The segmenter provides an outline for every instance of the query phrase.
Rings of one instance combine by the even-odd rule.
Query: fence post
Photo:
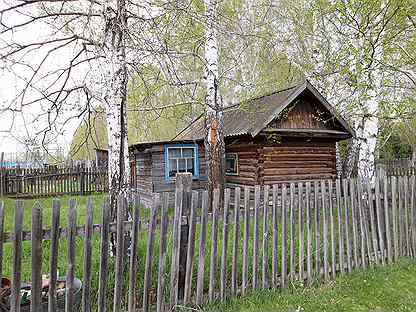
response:
[[[4,157],[4,152],[1,153],[0,164],[0,197],[3,197],[4,195],[4,184],[3,173]]]
[[[178,302],[183,302],[184,297],[186,273],[187,254],[188,246],[189,224],[189,218],[191,205],[192,191],[192,173],[178,173],[176,176],[176,189],[180,189],[182,185],[183,195],[183,201],[180,232],[179,261],[179,268],[178,291]]]

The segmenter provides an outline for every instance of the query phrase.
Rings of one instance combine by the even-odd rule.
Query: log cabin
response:
[[[348,124],[316,89],[310,82],[306,81],[296,86],[242,102],[224,109],[225,165],[225,178],[226,186],[230,187],[261,184],[262,185],[296,181],[308,181],[318,179],[335,179],[337,174],[336,169],[336,142],[350,138],[355,134]],[[201,115],[173,138],[167,141],[140,142],[130,146],[132,182],[141,195],[143,200],[150,199],[153,193],[173,191],[176,172],[191,172],[193,176],[193,189],[203,189],[207,181],[206,172],[204,138],[205,115]]]

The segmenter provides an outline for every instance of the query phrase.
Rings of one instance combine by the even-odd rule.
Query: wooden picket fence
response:
[[[187,183],[178,183],[175,194],[175,207],[168,207],[170,194],[166,193],[155,196],[149,217],[144,217],[149,211],[140,204],[140,197],[132,196],[118,198],[116,223],[110,222],[110,206],[107,199],[102,208],[102,223],[93,225],[94,206],[91,199],[87,204],[85,225],[77,228],[77,215],[83,207],[77,207],[76,201],[70,200],[67,229],[60,228],[60,201],[53,201],[52,229],[46,231],[42,226],[42,207],[36,203],[32,209],[31,232],[23,232],[24,201],[16,201],[13,234],[4,232],[5,209],[0,204],[0,276],[4,256],[3,249],[6,244],[13,244],[13,266],[11,311],[19,312],[22,259],[22,241],[31,240],[32,311],[41,311],[41,293],[42,257],[49,256],[51,281],[48,298],[50,312],[56,311],[56,282],[59,245],[65,237],[68,248],[66,311],[78,311],[73,288],[77,253],[83,253],[82,276],[83,287],[80,311],[90,312],[93,308],[99,311],[165,311],[181,305],[198,306],[239,294],[244,295],[259,289],[283,289],[295,280],[310,283],[316,279],[326,281],[355,270],[394,262],[403,256],[414,257],[416,253],[415,202],[415,176],[377,179],[374,189],[356,180],[328,180],[226,189],[222,201],[218,189],[213,192],[212,211],[208,211],[208,193],[192,191]],[[95,256],[99,258],[99,280],[96,290],[92,283],[93,273],[91,267]],[[50,255],[42,254],[43,240],[51,240]],[[100,249],[93,250],[91,242],[94,235],[100,235]],[[115,239],[116,255],[110,256],[112,233]],[[83,236],[83,248],[76,249],[76,236]],[[144,243],[146,247],[144,251],[138,247]]]
[[[104,192],[108,190],[108,182],[107,171],[99,168],[82,166],[68,167],[58,167],[50,166],[50,167],[30,169],[18,168],[8,169],[0,168],[0,196],[6,196],[20,198],[28,198],[63,195],[85,195],[97,192]]]

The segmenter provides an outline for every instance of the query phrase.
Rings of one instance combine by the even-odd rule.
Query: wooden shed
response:
[[[353,131],[346,122],[310,83],[307,81],[303,84],[243,102],[225,109],[224,114],[226,161],[225,181],[230,186],[240,185],[273,184],[281,182],[314,180],[315,179],[334,179],[336,175],[336,161],[335,142],[353,137]],[[207,180],[206,175],[204,139],[204,116],[201,115],[170,141],[143,142],[132,145],[130,151],[136,174],[133,179],[138,190],[144,194],[173,190],[176,172],[192,172],[194,178],[193,189],[203,188]]]

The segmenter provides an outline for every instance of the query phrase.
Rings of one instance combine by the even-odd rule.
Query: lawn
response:
[[[378,267],[365,271],[358,271],[325,284],[317,284],[308,288],[298,284],[280,292],[272,291],[261,291],[244,298],[238,297],[229,300],[225,303],[206,306],[202,311],[416,311],[416,261],[402,258],[398,263],[382,267]]]

